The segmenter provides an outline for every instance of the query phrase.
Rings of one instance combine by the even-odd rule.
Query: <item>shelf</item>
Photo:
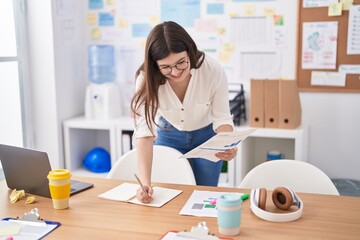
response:
[[[112,119],[103,120],[97,119],[88,119],[83,116],[79,116],[65,121],[63,122],[64,130],[65,167],[71,171],[78,171],[82,166],[82,162],[88,151],[96,147],[101,147],[105,149],[109,152],[111,159],[111,165],[113,166],[117,160],[124,152],[123,136],[122,132],[135,129],[132,117],[123,117]],[[90,171],[87,173],[85,169],[79,173],[89,175]],[[95,172],[94,177],[98,176]]]
[[[84,177],[101,178],[106,178],[108,174],[108,172],[104,173],[98,173],[92,172],[84,168],[77,168],[79,169],[72,170],[71,173],[74,176]]]
[[[308,130],[306,126],[301,126],[295,129],[262,128],[258,128],[242,142],[238,146],[238,152],[235,163],[235,186],[239,185],[241,181],[250,170],[256,166],[266,161],[267,151],[276,150],[284,154],[286,159],[290,159],[308,162]],[[248,126],[243,126],[241,127],[236,127],[237,131],[248,129]]]

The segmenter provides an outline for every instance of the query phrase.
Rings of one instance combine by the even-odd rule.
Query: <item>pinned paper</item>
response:
[[[226,33],[226,28],[222,27],[219,27],[217,30],[218,35],[220,36],[224,36]]]
[[[99,26],[114,26],[114,15],[113,15],[109,13],[105,12],[103,13],[99,13],[98,16],[99,22]]]
[[[106,0],[106,5],[111,6],[115,6],[115,0]]]
[[[25,197],[25,191],[23,190],[18,190],[14,189],[10,195],[9,198],[10,198],[10,202],[12,203],[16,203],[16,202],[24,197]]]
[[[87,16],[87,24],[90,25],[95,25],[97,22],[97,17],[96,13],[89,13]]]
[[[243,11],[243,15],[246,16],[255,16],[256,10],[256,6],[254,5],[245,5]]]
[[[236,17],[238,14],[235,12],[230,12],[229,15],[231,17]]]
[[[342,3],[342,10],[347,11],[353,6],[353,0],[340,0],[340,3]]]
[[[159,16],[150,16],[149,19],[149,21],[152,27],[153,26],[154,27],[156,25],[160,22],[160,20]]]
[[[275,27],[276,26],[283,26],[284,24],[284,16],[282,15],[274,15],[273,18]]]
[[[264,8],[264,15],[267,16],[271,16],[275,15],[276,10],[274,9],[276,8]]]
[[[128,21],[127,19],[119,18],[117,21],[117,26],[121,29],[127,29],[129,25]]]
[[[90,34],[90,38],[95,40],[96,39],[100,39],[101,37],[101,30],[99,28],[96,28],[92,29]]]
[[[334,4],[330,4],[328,10],[328,16],[341,16],[342,14],[342,3],[332,3]]]

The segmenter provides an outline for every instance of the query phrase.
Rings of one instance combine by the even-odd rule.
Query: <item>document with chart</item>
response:
[[[216,135],[207,141],[196,148],[188,152],[181,157],[184,158],[202,158],[207,159],[211,161],[216,162],[220,160],[215,155],[215,153],[225,151],[232,148],[237,146],[241,141],[247,138],[250,134],[257,129],[247,129],[247,130],[236,132],[222,132]]]

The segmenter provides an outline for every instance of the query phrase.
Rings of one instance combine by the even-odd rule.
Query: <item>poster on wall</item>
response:
[[[334,21],[330,22],[303,22],[302,57],[302,69],[336,69],[337,38],[338,32],[338,22]]]

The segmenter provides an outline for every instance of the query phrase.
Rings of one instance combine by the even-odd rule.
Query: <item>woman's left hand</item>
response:
[[[217,157],[222,160],[229,161],[236,157],[238,149],[235,147],[236,148],[232,148],[227,150],[223,152],[218,152],[214,155]]]

